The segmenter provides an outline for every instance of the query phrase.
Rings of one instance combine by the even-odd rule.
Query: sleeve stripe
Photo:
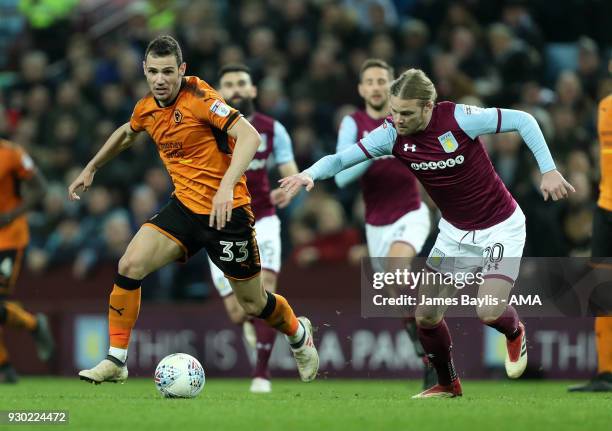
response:
[[[139,133],[140,131],[134,129],[134,128],[130,122],[130,129],[135,133]]]
[[[227,132],[227,131],[231,125],[232,126],[236,119],[241,115],[239,111],[234,111],[229,117],[222,130],[223,132]]]
[[[499,133],[501,128],[501,112],[499,108],[496,108],[498,116],[496,131],[495,133]]]
[[[357,144],[359,147],[369,159],[373,159],[373,157],[371,155],[363,145],[361,141],[358,141]]]

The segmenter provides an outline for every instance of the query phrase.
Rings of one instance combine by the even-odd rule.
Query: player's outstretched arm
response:
[[[485,134],[515,131],[519,133],[535,157],[542,175],[542,180],[540,188],[546,201],[549,196],[555,201],[567,197],[569,192],[576,192],[573,187],[557,170],[553,159],[542,132],[535,118],[529,113],[517,110],[493,108],[484,109],[472,106],[457,104],[455,108],[455,119],[464,132],[473,138]]]
[[[258,133],[254,127],[244,118],[240,118],[227,132],[232,137],[236,139],[236,142],[230,164],[221,181],[219,188],[212,201],[212,210],[209,219],[209,227],[215,226],[218,230],[224,228],[226,223],[231,220],[233,204],[233,191],[235,185],[243,175],[249,164],[252,160],[260,143],[260,138]]]
[[[325,156],[302,173],[278,180],[282,188],[291,195],[295,195],[300,191],[301,187],[305,187],[307,191],[310,191],[314,185],[314,181],[329,178],[334,176],[341,171],[373,158],[391,154],[392,150],[397,134],[395,130],[391,125],[386,123],[373,131],[356,145],[352,145],[345,149],[335,154]]]
[[[131,146],[135,139],[138,132],[133,131],[129,123],[125,123],[114,131],[97,153],[68,188],[69,200],[79,200],[80,198],[77,192],[81,187],[84,192],[91,186],[96,171],[101,167],[120,153]]]

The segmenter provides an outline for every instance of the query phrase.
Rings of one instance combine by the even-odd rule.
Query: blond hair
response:
[[[391,95],[405,99],[415,99],[420,100],[423,107],[428,101],[435,102],[437,97],[437,93],[434,85],[427,75],[422,70],[413,68],[405,71],[391,84],[390,91]]]

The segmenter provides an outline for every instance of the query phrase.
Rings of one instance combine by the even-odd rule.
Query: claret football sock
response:
[[[291,344],[298,343],[304,336],[304,330],[299,323],[291,307],[283,296],[267,292],[267,303],[262,312],[258,317],[264,320],[270,326],[285,334]]]
[[[277,331],[269,326],[265,322],[260,319],[253,319],[253,324],[255,328],[257,341],[256,342],[257,362],[254,370],[253,377],[257,377],[269,380],[270,376],[268,365],[276,337]]]
[[[9,301],[4,302],[4,307],[6,311],[6,317],[5,326],[13,328],[25,329],[29,331],[35,331],[37,323],[36,317],[22,308],[19,304]]]
[[[132,279],[118,274],[110,296],[109,309],[108,313],[109,319],[109,325],[110,347],[109,354],[124,362],[126,358],[132,328],[134,327],[138,317],[141,299],[141,280]]]
[[[452,358],[452,343],[450,334],[445,320],[443,320],[434,327],[426,327],[418,326],[417,330],[420,340],[429,360],[434,366],[437,372],[439,385],[449,386],[457,377]]]
[[[597,317],[595,320],[595,327],[596,341],[598,356],[598,374],[607,373],[612,373],[612,317]]]
[[[505,310],[500,317],[491,323],[487,323],[487,326],[491,327],[495,329],[501,333],[505,335],[508,340],[512,340],[516,338],[520,334],[519,323],[519,318],[517,313],[515,309],[510,305],[508,305]]]

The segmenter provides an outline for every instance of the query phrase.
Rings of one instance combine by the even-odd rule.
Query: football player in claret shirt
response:
[[[276,292],[277,277],[281,264],[281,225],[274,206],[284,209],[290,202],[292,197],[280,188],[271,189],[268,174],[268,160],[273,159],[282,177],[290,176],[299,172],[294,160],[291,140],[284,126],[278,121],[255,110],[254,105],[257,89],[252,80],[250,70],[246,65],[232,64],[223,67],[219,72],[219,92],[229,105],[241,112],[259,133],[261,139],[255,155],[246,170],[247,185],[251,196],[251,204],[255,219],[255,227],[262,269],[262,280],[264,289],[272,293]],[[232,322],[244,325],[247,339],[254,339],[253,345],[257,352],[257,358],[250,390],[255,393],[267,393],[271,391],[270,374],[268,364],[276,336],[276,331],[258,319],[251,319],[240,305],[227,279],[221,270],[209,259],[213,282],[224,301],[225,307]],[[255,337],[247,335],[253,331],[254,326]]]
[[[410,266],[411,261],[421,250],[430,232],[430,215],[427,206],[422,202],[416,178],[398,159],[390,155],[359,164],[336,174],[335,179],[337,186],[342,187],[359,178],[365,206],[366,235],[369,257],[390,257],[386,262],[394,266]],[[393,68],[381,59],[368,59],[361,66],[358,90],[365,103],[365,108],[344,117],[339,128],[337,144],[337,152],[344,150],[364,138],[373,130],[383,124],[390,111],[389,104],[389,88],[393,78]],[[424,387],[428,388],[436,382],[435,370],[428,362],[423,349],[417,337],[415,319],[407,317],[403,321],[417,353],[425,361]],[[390,272],[395,268],[383,268]]]
[[[159,36],[148,44],[143,63],[144,73],[151,92],[136,104],[130,121],[117,129],[68,188],[69,199],[78,199],[77,191],[91,186],[96,171],[132,144],[137,134],[146,131],[152,138],[176,188],[168,203],[138,230],[119,262],[108,310],[110,343],[108,356],[93,368],[79,372],[80,379],[95,383],[126,381],[128,374],[126,364],[130,335],[139,314],[141,281],[146,275],[176,260],[185,260],[203,248],[229,280],[238,301],[247,314],[264,320],[268,325],[285,334],[293,352],[301,379],[309,382],[316,377],[319,361],[314,345],[311,322],[303,317],[297,318],[285,297],[265,291],[262,287],[260,257],[254,229],[255,218],[250,206],[251,200],[244,173],[260,144],[260,136],[250,123],[235,109],[228,106],[220,95],[204,81],[194,76],[185,76],[186,67],[178,43],[171,36]]]
[[[13,383],[17,382],[17,374],[10,362],[8,353],[3,338],[3,328],[15,328],[28,331],[34,336],[40,360],[48,361],[53,354],[54,344],[47,317],[40,313],[34,315],[25,310],[20,304],[11,300],[23,260],[25,250],[29,241],[29,233],[26,214],[44,195],[46,181],[28,154],[20,147],[10,142],[0,139],[0,382]]]
[[[315,180],[328,178],[347,168],[376,157],[392,154],[415,174],[441,212],[438,235],[427,262],[430,271],[448,273],[483,270],[484,283],[479,287],[479,296],[489,295],[499,299],[497,306],[487,305],[475,309],[482,322],[504,334],[507,340],[506,371],[510,378],[520,378],[527,364],[526,331],[514,308],[505,304],[518,274],[525,238],[525,216],[495,171],[479,137],[484,134],[518,131],[536,158],[542,175],[540,188],[545,199],[559,200],[575,189],[558,172],[537,122],[531,115],[521,111],[495,108],[486,109],[447,102],[436,103],[436,89],[423,70],[409,69],[391,84],[390,94],[391,117],[359,142],[339,153],[324,157],[304,172],[281,180],[281,186],[293,195],[303,186],[311,190]],[[462,388],[453,363],[451,336],[444,319],[445,306],[418,305],[415,312],[419,339],[438,375],[438,383],[413,398],[454,397],[462,395]]]

